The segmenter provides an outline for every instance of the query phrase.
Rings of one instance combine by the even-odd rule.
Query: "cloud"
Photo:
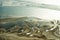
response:
[[[13,1],[9,0],[10,1],[3,1],[2,6],[13,6],[17,4],[18,2],[17,1]]]
[[[54,5],[60,5],[60,0],[3,0],[3,6],[22,6],[21,3],[21,1],[28,1],[37,3],[41,3]],[[27,4],[22,4],[25,5]],[[0,1],[1,1],[2,0],[0,0]]]
[[[5,1],[7,0],[3,1],[2,6],[22,6],[26,5],[26,2],[20,1],[11,0],[7,1]]]
[[[32,0],[31,1],[28,1],[26,0],[26,1],[21,1],[21,0],[9,0],[7,1],[7,0],[5,0],[3,1],[2,6],[25,6],[25,7],[28,6],[28,7],[38,7],[39,8],[40,7],[40,8],[47,8],[47,9],[60,10],[60,6],[56,6],[56,5],[50,5],[49,3],[50,3],[51,1],[50,2],[48,1],[48,2],[46,0],[41,1],[42,3],[38,3],[38,0],[35,1],[33,0],[33,1]],[[46,3],[46,4],[42,4],[42,3]],[[34,1],[34,2],[33,1]],[[39,1],[40,2],[40,1]],[[47,2],[47,3],[46,2]],[[48,2],[49,2],[49,3]]]
[[[28,6],[35,5],[35,3],[28,1],[23,1],[19,0],[21,1],[11,0],[5,1],[7,0],[3,1],[2,6]]]

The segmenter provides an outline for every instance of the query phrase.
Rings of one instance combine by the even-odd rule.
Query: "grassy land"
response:
[[[39,39],[40,38],[28,37],[23,36],[21,37],[14,34],[6,33],[2,33],[4,34],[0,34],[0,40],[45,40],[41,38]]]
[[[5,32],[5,30],[3,29],[3,33],[0,33],[0,40],[60,40],[60,38],[57,38],[57,37],[53,36],[53,34],[51,32],[43,32],[43,33],[46,36],[47,39],[44,39],[42,36],[41,38],[38,38],[38,36],[35,36],[36,37],[24,36],[25,35],[21,36],[21,35],[17,35],[17,33],[7,33],[7,32]],[[12,22],[12,21],[20,20],[20,19],[26,19],[26,17],[23,17],[23,18],[6,18],[6,19],[0,19],[0,22]],[[14,31],[17,30],[15,29]],[[24,26],[25,27],[25,26]],[[1,29],[0,29],[1,30]],[[12,30],[13,31],[13,30]],[[1,31],[0,32],[1,32]],[[39,36],[40,36],[40,35]]]
[[[20,18],[8,18],[4,19],[0,19],[0,22],[8,22],[18,20]]]
[[[50,33],[44,33],[47,38],[48,39],[41,38],[43,37],[39,38],[37,37],[25,36],[17,35],[17,33],[0,33],[0,40],[60,40],[59,38],[55,37]]]

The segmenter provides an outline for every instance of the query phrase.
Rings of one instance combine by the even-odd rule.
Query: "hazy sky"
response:
[[[32,1],[38,3],[42,3],[51,4],[56,5],[60,5],[60,0],[26,0],[28,1]]]
[[[60,0],[2,0],[3,4],[8,4],[9,5],[10,4],[11,6],[13,2],[19,5],[19,1],[29,1],[38,3],[42,3],[55,5],[60,5]],[[0,1],[1,3],[1,0]]]
[[[8,7],[3,7],[3,8],[2,12],[3,11],[2,15],[8,16],[6,15],[10,16],[8,15],[12,16],[10,15],[15,16],[32,16],[41,18],[46,19],[60,19],[60,11],[50,9],[42,8],[30,7],[24,7],[20,8],[22,7],[17,8],[19,7],[14,8]],[[56,5],[60,6],[60,0],[22,0],[25,1],[29,1],[37,3],[42,3],[52,5]],[[1,1],[4,3],[2,4],[6,6],[9,5],[7,6],[15,4],[13,5],[19,5],[19,1],[21,0],[13,1],[9,1],[9,2],[5,0]],[[0,9],[1,11],[1,7]],[[14,2],[14,3],[13,4],[13,2]],[[0,12],[0,14],[1,14],[1,13]]]

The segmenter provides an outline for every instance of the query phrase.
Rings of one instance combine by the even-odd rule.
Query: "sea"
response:
[[[60,15],[60,11],[53,10],[44,8],[32,7],[26,7],[22,6],[24,7],[16,6],[0,6],[0,19],[3,18],[15,17],[28,16],[33,17],[37,17],[45,19],[51,19],[51,18],[53,19],[56,18],[54,19],[58,18],[59,20]]]

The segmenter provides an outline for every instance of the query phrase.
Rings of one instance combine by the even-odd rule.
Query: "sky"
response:
[[[51,4],[56,5],[60,5],[60,0],[21,0],[24,1],[29,1],[39,3]],[[22,1],[20,0],[14,0],[16,1]],[[3,1],[4,1],[5,0],[3,0]],[[12,0],[12,1],[13,1],[13,0]]]
[[[20,2],[18,2],[22,0],[10,0],[11,1],[7,0],[9,1],[5,0],[2,0],[3,3],[2,7],[3,5],[3,8],[0,8],[0,13],[3,17],[4,16],[7,16],[5,17],[10,16],[17,16],[15,17],[24,16],[31,16],[40,18],[45,19],[55,19],[60,20],[60,10],[55,10],[44,8],[31,7],[15,7],[21,5],[20,4]],[[24,1],[28,1],[38,3],[42,3],[50,5],[53,5],[60,6],[60,0],[23,0]],[[2,10],[2,14],[1,14],[1,10]],[[13,5],[14,7],[12,7]],[[25,6],[25,3],[24,4]],[[5,6],[7,7],[4,7]],[[57,8],[57,7],[56,6],[56,8]],[[1,1],[1,0],[0,0],[0,1]]]
[[[60,0],[28,0],[31,1],[38,3],[42,3],[49,4],[56,5],[60,5]]]
[[[12,6],[13,1],[14,2],[19,4],[19,1],[29,1],[37,3],[41,3],[54,5],[58,5],[59,7],[60,3],[60,0],[3,0],[2,1],[4,5],[6,3],[7,5],[7,2],[9,6],[10,3]],[[8,2],[9,1],[9,4]],[[1,0],[0,0],[0,1],[1,1]]]

